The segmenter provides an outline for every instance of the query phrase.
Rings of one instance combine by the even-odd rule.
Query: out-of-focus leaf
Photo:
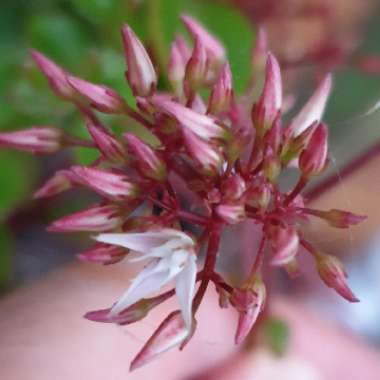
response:
[[[277,355],[283,355],[287,348],[289,337],[289,329],[287,324],[283,320],[273,317],[267,319],[263,327],[264,337],[266,342],[274,353]]]
[[[26,31],[26,37],[31,46],[49,55],[58,62],[63,65],[69,65],[69,67],[76,67],[90,44],[90,37],[87,30],[82,24],[63,14],[57,13],[37,14],[29,20]]]
[[[0,162],[2,163],[0,171],[0,221],[4,219],[7,214],[20,202],[31,195],[36,173],[35,160],[26,154],[1,150],[0,151]]]
[[[9,282],[11,275],[12,265],[12,261],[11,259],[12,255],[12,239],[10,234],[8,230],[4,226],[0,224],[0,287],[6,286]]]

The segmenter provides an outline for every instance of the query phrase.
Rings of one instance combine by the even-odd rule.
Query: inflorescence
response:
[[[122,30],[127,68],[126,77],[136,101],[136,106],[127,104],[121,95],[110,88],[75,77],[37,51],[32,51],[32,57],[58,97],[73,104],[84,117],[90,138],[86,140],[77,139],[52,126],[37,126],[24,130],[0,134],[0,146],[44,154],[52,154],[68,147],[82,146],[99,150],[99,157],[91,166],[74,166],[57,171],[35,194],[36,198],[50,197],[74,187],[85,187],[100,195],[101,201],[93,206],[55,221],[48,230],[58,232],[85,231],[97,234],[95,246],[77,255],[81,260],[108,265],[118,263],[133,251],[137,261],[142,260],[147,264],[134,279],[128,289],[112,307],[87,313],[87,319],[124,325],[141,320],[155,307],[175,295],[180,306],[165,319],[132,362],[131,369],[139,367],[166,350],[178,346],[182,349],[193,335],[196,326],[195,318],[207,288],[212,282],[224,298],[223,306],[230,305],[239,313],[235,341],[239,344],[246,338],[265,304],[266,289],[262,274],[263,265],[283,267],[293,276],[297,271],[297,257],[301,246],[313,256],[321,279],[350,302],[358,301],[348,286],[343,265],[336,257],[322,253],[305,239],[301,228],[312,217],[321,218],[335,228],[345,228],[363,221],[364,217],[336,209],[322,211],[305,207],[301,193],[310,180],[324,171],[328,164],[328,128],[321,120],[332,83],[331,76],[327,74],[304,106],[291,121],[285,124],[282,117],[287,104],[283,99],[281,72],[276,56],[267,51],[265,32],[261,30],[253,54],[253,78],[263,76],[263,85],[260,96],[252,103],[252,90],[257,88],[254,79],[245,94],[239,97],[234,93],[231,73],[223,45],[190,16],[183,16],[182,20],[193,41],[192,49],[180,35],[172,43],[167,72],[171,90],[166,93],[157,89],[157,72],[144,46],[127,24]],[[247,278],[241,279],[239,287],[232,286],[215,270],[222,232],[226,226],[240,223],[250,219],[262,229],[258,251],[252,253],[252,267]],[[108,114],[124,115],[138,123],[154,137],[156,145],[131,133],[118,136],[100,122],[95,111]],[[279,186],[279,176],[291,167],[299,171],[299,180],[292,189],[285,191]],[[161,289],[174,281],[174,288],[166,291]],[[206,252],[204,261],[197,260],[202,250]]]

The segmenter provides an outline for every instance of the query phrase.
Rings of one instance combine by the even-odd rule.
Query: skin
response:
[[[74,263],[51,273],[38,281],[16,291],[2,299],[0,303],[0,359],[1,377],[8,380],[60,380],[88,378],[94,380],[103,379],[122,380],[156,379],[235,380],[255,379],[292,378],[334,380],[342,378],[346,380],[357,379],[376,380],[380,371],[379,354],[362,340],[307,308],[293,299],[273,298],[272,311],[287,322],[291,331],[289,347],[285,356],[280,361],[274,360],[269,351],[264,348],[248,352],[240,351],[232,344],[236,318],[232,310],[219,310],[213,286],[208,291],[197,316],[198,328],[194,337],[182,353],[173,350],[145,367],[130,374],[128,370],[130,362],[154,329],[166,315],[177,307],[174,300],[167,301],[143,321],[132,326],[124,327],[90,322],[80,317],[87,311],[107,307],[123,293],[134,271],[125,263],[107,267],[100,267],[88,264]],[[372,177],[361,172],[346,180],[346,189],[350,189],[351,209],[362,213],[367,211],[365,199],[370,198],[374,186]],[[326,208],[333,203],[336,208],[340,190],[329,192],[312,206]],[[369,236],[374,227],[371,221],[366,229],[360,230],[354,242],[358,243]],[[366,188],[366,198],[360,192],[365,182],[370,180],[372,185]],[[372,202],[369,211],[373,217],[377,217]],[[366,173],[372,173],[374,162],[370,162]],[[321,225],[323,233],[328,230]],[[354,199],[361,204],[355,205]]]

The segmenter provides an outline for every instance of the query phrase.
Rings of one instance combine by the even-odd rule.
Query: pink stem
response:
[[[380,153],[380,140],[367,150],[351,161],[340,170],[339,175],[336,173],[332,174],[315,186],[309,191],[304,195],[308,202],[313,201],[322,195],[326,192],[338,185],[340,181],[347,178],[374,158]]]
[[[217,255],[219,248],[222,229],[223,225],[218,223],[212,226],[209,237],[209,242],[203,271],[205,276],[202,281],[194,298],[193,305],[193,312],[195,313],[199,307],[207,289],[210,280],[213,275],[216,262]]]

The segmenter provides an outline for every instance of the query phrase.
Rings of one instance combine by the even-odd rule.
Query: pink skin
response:
[[[211,367],[216,368],[203,379],[214,380],[249,380],[246,375],[261,371],[265,361],[254,353],[239,353],[233,343],[233,331],[225,327],[236,324],[236,316],[232,309],[220,311],[214,290],[208,291],[197,316],[199,323],[194,337],[181,354],[173,350],[141,369],[128,373],[129,363],[155,328],[175,306],[169,301],[153,311],[145,322],[135,324],[129,328],[92,323],[79,316],[89,310],[100,309],[124,290],[127,278],[125,265],[117,265],[107,268],[77,263],[50,274],[41,280],[2,299],[0,310],[0,328],[2,339],[0,350],[0,361],[3,378],[9,380],[62,380],[82,378],[123,380],[162,379],[168,380],[187,379]],[[274,299],[273,311],[288,322],[292,332],[289,349],[285,360],[302,360],[317,368],[325,380],[335,380],[341,378],[348,380],[364,379],[375,380],[380,370],[378,354],[359,339],[344,331],[335,324],[324,320],[293,301]],[[284,367],[279,369],[284,377]],[[260,380],[266,377],[256,377]]]

